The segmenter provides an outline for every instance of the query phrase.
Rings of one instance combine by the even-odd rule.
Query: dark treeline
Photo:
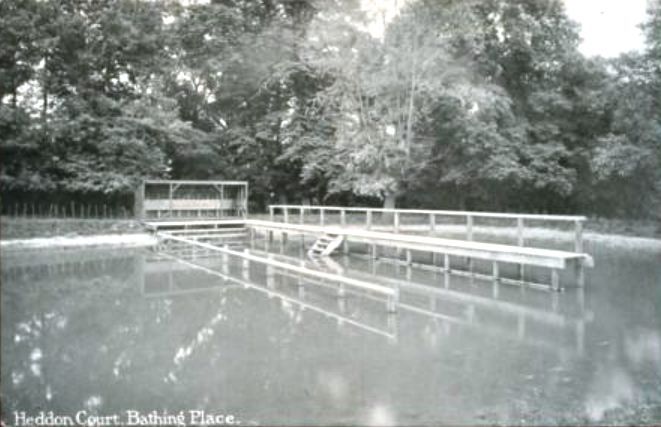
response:
[[[207,2],[114,0],[1,0],[0,5],[0,184],[5,199],[84,198],[125,197],[143,177],[249,180],[253,210],[274,202],[336,203],[539,212],[568,212],[632,218],[658,216],[661,192],[661,0],[650,0],[645,28],[646,50],[612,59],[586,58],[577,49],[580,29],[566,16],[561,0],[412,0],[387,26],[382,39],[366,33],[359,0],[222,0]]]

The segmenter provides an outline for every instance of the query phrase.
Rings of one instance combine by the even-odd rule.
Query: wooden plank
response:
[[[247,233],[247,229],[243,227],[225,227],[221,228],[207,228],[195,229],[173,230],[168,230],[169,233],[177,234],[178,235],[182,234],[187,235],[200,234],[215,233],[220,234],[236,232],[240,232]]]
[[[191,226],[216,225],[244,225],[246,221],[242,219],[219,219],[217,220],[174,220],[152,221],[147,221],[143,223],[149,230],[158,230],[159,228]]]
[[[144,211],[157,210],[200,210],[211,210],[230,209],[234,207],[234,201],[231,199],[171,199],[148,199],[144,201]]]
[[[217,185],[238,186],[242,186],[246,187],[249,183],[246,181],[226,181],[204,180],[145,180],[144,184],[163,185],[175,184],[182,185]]]
[[[222,239],[238,237],[248,237],[248,234],[246,232],[238,233],[215,233],[211,232],[213,233],[203,234],[185,235],[185,237],[192,239]],[[172,233],[169,231],[167,232],[181,237],[181,233]]]

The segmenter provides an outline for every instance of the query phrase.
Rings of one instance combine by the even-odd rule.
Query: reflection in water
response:
[[[638,366],[648,363],[661,367],[661,335],[659,331],[649,330],[640,330],[633,334],[625,336],[625,350],[628,358],[631,363]]]
[[[109,252],[72,252],[56,255],[2,258],[2,389],[4,414],[18,409],[33,413],[43,407],[65,414],[85,409],[102,415],[132,409],[144,411],[202,409],[213,412],[237,414],[244,423],[281,424],[520,424],[648,423],[661,420],[661,336],[658,282],[661,272],[658,253],[599,252],[598,269],[590,273],[587,289],[550,293],[352,257],[335,258],[333,264],[307,260],[299,245],[274,247],[277,259],[400,288],[401,297],[397,315],[387,315],[383,296],[348,288],[340,298],[337,285],[255,265],[230,258],[227,263],[204,252],[181,248],[177,253]]]
[[[265,287],[253,282],[248,282],[214,270],[178,257],[164,253],[160,255],[174,261],[186,265],[190,268],[201,270],[209,274],[223,279],[224,280],[242,285],[244,289],[250,289],[259,291],[271,298],[276,297],[281,300],[281,307],[283,312],[288,313],[290,318],[297,317],[295,313],[291,310],[289,303],[294,304],[301,310],[308,309],[319,313],[327,317],[332,318],[344,324],[344,322],[370,332],[389,338],[395,338],[394,334],[344,316],[316,305],[308,303],[299,298],[292,297],[282,292],[275,291],[275,283],[273,273],[269,273],[269,268],[267,268],[266,278],[267,278]],[[246,270],[244,264],[242,264],[242,277],[245,277]],[[296,282],[300,286],[303,282]],[[342,305],[340,305],[340,311],[342,311]]]
[[[370,274],[353,271],[347,276],[354,278],[373,281],[399,288],[400,294],[399,313],[408,312],[435,320],[437,327],[441,322],[444,333],[449,334],[451,324],[459,324],[482,333],[495,333],[524,341],[529,344],[541,346],[557,351],[566,352],[568,347],[557,340],[557,332],[573,335],[571,343],[578,354],[583,353],[585,324],[592,319],[592,313],[584,309],[584,289],[576,289],[574,303],[576,313],[559,313],[559,294],[554,292],[546,294],[551,301],[551,306],[540,308],[502,300],[492,295],[479,295],[459,289],[450,289],[453,280],[461,285],[463,278],[443,273],[444,288],[412,281],[412,267],[404,268],[407,280],[400,280],[379,275],[375,262],[370,262]],[[336,285],[305,277],[282,270],[281,275],[323,287],[334,289]],[[294,264],[298,264],[298,259],[280,254],[276,259]],[[381,300],[377,297],[368,295],[351,288],[350,293],[365,298]],[[550,333],[540,334],[539,327],[545,327],[554,330]],[[339,265],[333,271],[346,271],[348,266]],[[320,260],[309,260],[310,264],[319,266]],[[526,323],[533,333],[526,334]],[[346,306],[346,300],[341,299],[341,304]],[[512,320],[508,321],[506,316],[511,316]],[[438,307],[446,308],[445,312]]]
[[[396,420],[392,413],[391,405],[375,404],[368,409],[368,416],[365,425],[374,426],[389,426],[396,425]]]
[[[631,403],[634,397],[634,385],[628,373],[618,367],[614,368],[610,368],[600,367],[590,388],[586,403],[586,411],[591,420],[598,422],[602,420],[606,412]]]

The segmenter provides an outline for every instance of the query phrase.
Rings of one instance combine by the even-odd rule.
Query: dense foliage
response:
[[[129,194],[142,177],[250,180],[251,197],[257,208],[274,201],[364,203],[423,207],[583,213],[625,217],[658,216],[661,193],[661,0],[649,1],[645,52],[628,53],[614,59],[586,58],[578,51],[579,29],[566,15],[561,0],[418,0],[408,2],[379,39],[368,34],[360,0],[237,0],[148,2],[136,0],[12,0],[0,2],[0,185],[4,194]]]

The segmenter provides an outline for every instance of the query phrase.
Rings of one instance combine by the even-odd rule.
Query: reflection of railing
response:
[[[211,284],[190,277],[190,267],[179,263],[172,263],[171,259],[162,257],[160,253],[157,259],[145,259],[143,270],[144,274],[142,289],[142,296],[148,298],[156,298],[180,296],[209,292],[220,292],[231,287],[227,285],[215,283]]]
[[[392,288],[354,279],[337,274],[323,272],[292,264],[274,260],[273,257],[264,257],[252,255],[247,248],[243,252],[232,250],[226,247],[222,247],[172,235],[161,231],[158,236],[165,240],[169,240],[184,243],[203,248],[223,254],[223,261],[224,265],[228,265],[228,256],[234,256],[243,259],[245,268],[248,262],[254,262],[265,264],[269,267],[282,269],[296,272],[304,275],[333,281],[339,285],[338,292],[343,294],[345,285],[359,288],[380,293],[386,295],[388,298],[387,306],[389,311],[395,311],[398,298],[398,291]]]
[[[374,225],[374,213],[387,214],[393,216],[390,225],[397,233],[402,229],[401,216],[405,215],[426,218],[422,223],[428,221],[429,231],[434,232],[437,226],[437,217],[456,217],[464,219],[467,240],[474,240],[474,219],[490,219],[512,221],[516,224],[517,236],[517,244],[525,247],[525,226],[527,222],[574,223],[574,252],[583,253],[583,224],[587,217],[581,216],[520,214],[460,211],[438,210],[392,209],[348,207],[320,206],[285,205],[269,205],[269,212],[271,221],[275,220],[277,211],[283,212],[283,222],[290,222],[290,212],[298,212],[298,223],[305,223],[305,217],[306,213],[318,212],[318,225],[327,225],[326,213],[331,212],[339,213],[339,225],[347,225],[347,213],[354,213],[364,215],[364,227],[370,230]]]
[[[161,255],[192,268],[199,270],[223,279],[266,294],[297,305],[304,309],[308,309],[334,319],[339,322],[348,324],[373,333],[392,339],[396,338],[396,334],[364,323],[343,315],[326,309],[278,291],[270,287],[266,287],[222,273],[217,271],[165,253],[161,253]]]
[[[582,354],[584,347],[585,327],[593,318],[593,313],[585,310],[582,289],[577,294],[579,307],[577,312],[571,315],[565,311],[558,312],[558,294],[554,293],[550,294],[553,302],[552,306],[546,309],[503,299],[497,295],[492,297],[450,288],[450,274],[444,273],[443,287],[414,282],[409,279],[404,280],[348,269],[346,263],[343,268],[350,271],[351,275],[362,280],[376,281],[400,289],[400,299],[398,306],[398,313],[409,312],[445,322],[465,326],[485,332],[492,332],[516,339],[523,339],[532,344],[564,351],[561,344],[525,331],[533,323],[537,328],[541,326],[560,333],[572,332],[577,353]],[[488,314],[502,322],[513,318],[516,322],[515,334],[511,334],[509,327],[497,326],[493,321],[478,320],[480,314],[484,315]],[[437,305],[440,301],[465,308],[461,315],[439,312]],[[402,302],[411,296],[428,297],[431,306],[427,309],[411,302]],[[376,297],[355,291],[351,291],[354,295],[378,301]],[[323,282],[306,280],[308,283],[331,288],[331,285]],[[296,258],[285,255],[276,255],[283,260],[295,260]],[[298,280],[301,276],[285,272],[280,273]]]

